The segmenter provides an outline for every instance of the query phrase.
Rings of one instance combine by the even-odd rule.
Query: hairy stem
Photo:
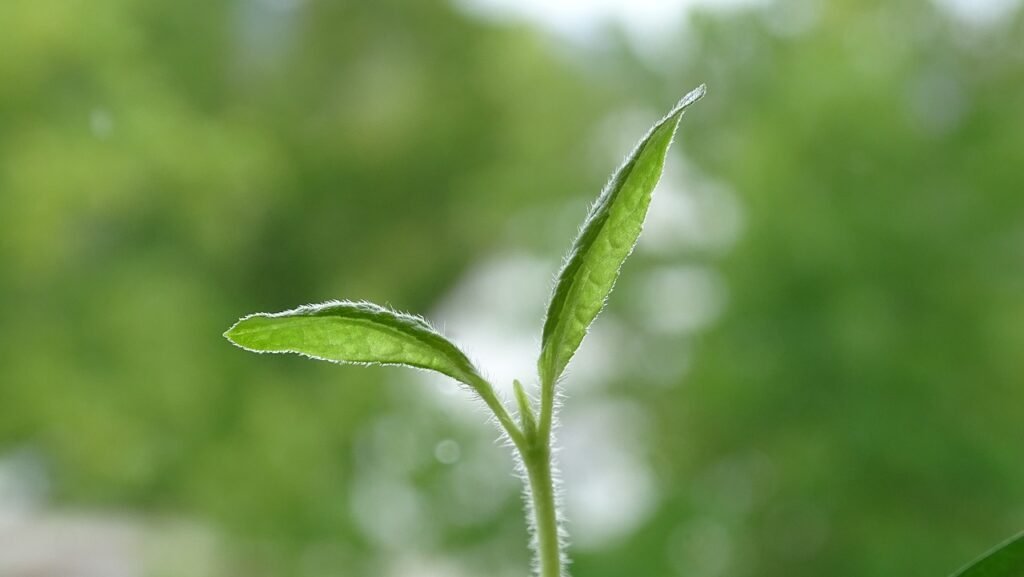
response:
[[[472,385],[491,410],[521,456],[527,475],[528,487],[532,503],[533,522],[539,577],[564,577],[562,569],[563,562],[554,479],[552,472],[552,428],[554,408],[554,385],[542,387],[540,414],[540,423],[536,421],[530,402],[518,380],[513,384],[520,415],[521,428],[514,422],[503,404],[494,393],[493,388],[486,380],[481,378]]]
[[[528,477],[533,509],[535,537],[537,548],[539,577],[561,577],[562,562],[555,495],[555,489],[552,474],[552,464],[550,447],[544,443],[523,452],[523,458]]]
[[[554,383],[544,382],[541,387],[540,416],[535,429],[526,433],[528,443],[526,447],[520,449],[527,473],[533,509],[535,537],[537,549],[539,577],[562,577],[563,558],[561,548],[554,480],[552,473],[553,454],[552,450],[554,411]]]

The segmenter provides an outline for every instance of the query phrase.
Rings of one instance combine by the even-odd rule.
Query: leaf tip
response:
[[[235,340],[234,336],[235,336],[236,329],[241,321],[238,321],[232,325],[225,331],[222,334],[223,337],[234,345],[238,344]]]
[[[237,321],[221,335],[231,344],[244,350],[256,352],[245,341],[244,337],[246,333],[242,329],[244,324],[254,317],[265,316],[258,314],[254,314],[243,317]]]
[[[692,90],[679,100],[673,109],[667,116],[671,117],[681,113],[687,108],[705,96],[707,88],[705,83],[703,83]]]
[[[707,87],[706,83],[702,83],[681,99],[678,105],[679,106],[684,108],[698,101],[706,95]]]

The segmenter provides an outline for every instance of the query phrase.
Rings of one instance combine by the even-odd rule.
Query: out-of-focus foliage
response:
[[[698,251],[693,260],[712,259],[726,288],[724,313],[715,326],[691,342],[691,370],[681,386],[656,395],[648,406],[659,415],[655,454],[669,496],[651,523],[621,550],[579,559],[579,575],[622,576],[643,551],[660,560],[672,550],[680,575],[789,576],[944,575],[1024,526],[1024,205],[1024,18],[1019,10],[983,27],[964,23],[929,2],[791,1],[730,16],[696,15],[684,65],[647,85],[666,95],[679,74],[707,79],[710,94],[681,137],[694,165],[735,192],[743,211],[743,237],[724,260]],[[644,574],[672,574],[672,566],[658,562]],[[631,395],[637,379],[624,379],[618,391]]]
[[[646,425],[629,453],[649,466],[649,507],[613,539],[579,540],[574,575],[717,577],[945,575],[1024,525],[1024,105],[1024,23],[1019,10],[991,23],[965,23],[928,1],[788,0],[738,11],[694,14],[676,42],[638,58],[621,45],[565,57],[525,29],[475,21],[441,0],[352,2],[320,0],[4,0],[0,7],[0,447],[43,464],[56,506],[188,517],[225,535],[228,575],[417,575],[394,564],[439,557],[457,559],[471,575],[520,575],[528,560],[516,481],[480,483],[511,460],[479,432],[436,405],[401,400],[416,384],[387,369],[367,371],[280,358],[255,360],[224,343],[219,334],[241,314],[342,297],[372,299],[405,310],[430,310],[472,264],[515,246],[548,260],[548,280],[585,207],[621,154],[605,116],[614,101],[661,111],[688,87],[706,80],[710,91],[679,136],[682,154],[669,161],[688,218],[652,227],[580,358],[619,335],[600,387],[570,389],[576,407],[620,407],[597,415],[597,430],[617,431],[626,422]],[[625,495],[597,493],[595,501],[624,508]],[[524,322],[535,332],[544,313],[540,305]],[[574,365],[566,379],[583,382],[586,370]],[[568,408],[564,433],[571,446],[573,415]]]
[[[219,337],[226,325],[251,310],[277,310],[341,295],[378,300],[406,310],[427,310],[464,267],[502,240],[509,210],[599,186],[602,175],[587,172],[585,154],[562,154],[584,143],[598,109],[576,74],[525,31],[481,26],[440,1],[358,3],[245,1],[15,0],[0,3],[0,154],[0,319],[0,446],[38,454],[52,477],[54,497],[61,503],[188,515],[228,528],[254,543],[240,575],[282,575],[343,565],[348,575],[376,574],[365,537],[353,527],[348,486],[365,426],[394,402],[384,385],[391,372],[304,366],[298,359],[266,364],[242,354]],[[507,516],[453,537],[442,517],[432,538],[471,544],[505,526],[525,541],[517,503],[510,499]],[[411,408],[413,417],[430,423],[444,418],[434,410]],[[437,471],[425,468],[422,483],[430,483]]]

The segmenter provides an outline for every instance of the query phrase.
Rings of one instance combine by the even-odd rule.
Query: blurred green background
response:
[[[524,576],[529,563],[518,483],[481,410],[449,383],[395,369],[359,369],[242,353],[219,336],[238,316],[337,298],[365,299],[428,314],[506,387],[514,376],[531,382],[547,290],[577,226],[607,176],[648,126],[694,85],[707,81],[709,95],[686,116],[646,232],[607,309],[570,371],[560,443],[576,577],[863,577],[944,575],[1024,525],[1024,14],[1015,0],[786,0],[751,2],[505,2],[498,0],[3,0],[0,17],[0,575],[19,577],[419,577]]]

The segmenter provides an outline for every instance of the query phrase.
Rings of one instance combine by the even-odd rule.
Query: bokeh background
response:
[[[569,374],[560,440],[576,577],[940,577],[1024,526],[1024,13],[1016,0],[519,1],[505,0],[5,0],[0,3],[0,575],[7,577],[522,577],[529,565],[518,483],[510,474],[511,458],[476,406],[451,383],[396,369],[361,369],[245,354],[220,337],[238,316],[335,298],[365,299],[427,314],[476,358],[502,388],[516,378],[532,383],[544,302],[563,253],[601,184],[644,131],[688,89],[707,81],[709,95],[687,114],[639,248]]]

